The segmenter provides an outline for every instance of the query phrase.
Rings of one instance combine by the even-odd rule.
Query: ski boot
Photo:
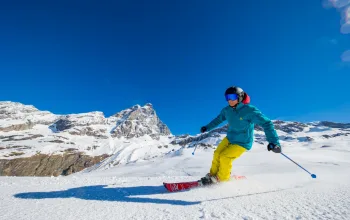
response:
[[[207,175],[199,180],[199,181],[201,185],[208,185],[215,184],[219,182],[219,180],[217,176],[214,176],[210,175],[210,173],[207,174],[205,174]]]

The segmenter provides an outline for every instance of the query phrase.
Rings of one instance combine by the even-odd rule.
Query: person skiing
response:
[[[219,144],[214,153],[210,170],[208,174],[200,180],[204,186],[210,184],[226,181],[230,179],[231,170],[233,161],[239,157],[245,152],[250,150],[253,144],[254,126],[256,124],[262,127],[266,136],[266,140],[268,141],[267,150],[276,153],[281,153],[281,148],[278,135],[271,120],[264,115],[258,108],[250,104],[250,98],[246,92],[245,93],[241,87],[233,86],[226,89],[225,94],[226,101],[228,102],[228,106],[223,108],[218,116],[205,126],[201,127],[200,132],[203,133],[213,129],[226,120],[228,123],[227,135]]]

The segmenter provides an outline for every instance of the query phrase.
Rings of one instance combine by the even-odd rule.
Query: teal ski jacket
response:
[[[228,124],[227,138],[230,143],[239,145],[249,150],[252,148],[254,137],[254,125],[256,124],[262,127],[265,133],[268,143],[272,143],[280,146],[279,138],[272,122],[272,121],[263,114],[262,114],[260,110],[251,104],[247,104],[239,103],[235,108],[228,106],[223,108],[218,116],[214,119],[206,126],[208,132],[213,129],[226,120]]]

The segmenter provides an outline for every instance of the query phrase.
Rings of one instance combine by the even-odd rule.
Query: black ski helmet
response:
[[[243,98],[244,100],[244,95],[245,93],[242,88],[236,86],[232,86],[232,87],[227,88],[225,92],[225,97],[228,94],[237,94],[238,98],[238,102],[242,102]]]

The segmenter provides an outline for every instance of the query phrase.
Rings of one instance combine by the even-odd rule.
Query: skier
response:
[[[221,182],[229,180],[233,161],[239,157],[245,152],[251,150],[253,142],[254,124],[260,125],[264,130],[266,138],[269,143],[267,147],[268,151],[272,151],[276,153],[281,153],[281,147],[279,142],[279,138],[273,124],[270,119],[263,114],[254,106],[249,104],[250,102],[250,98],[247,93],[243,91],[240,87],[232,86],[225,91],[225,98],[229,105],[223,108],[218,116],[207,125],[200,128],[201,133],[203,133],[213,129],[226,120],[228,124],[227,136],[223,139],[214,152],[210,172],[205,177],[201,178],[201,184],[206,185]]]

